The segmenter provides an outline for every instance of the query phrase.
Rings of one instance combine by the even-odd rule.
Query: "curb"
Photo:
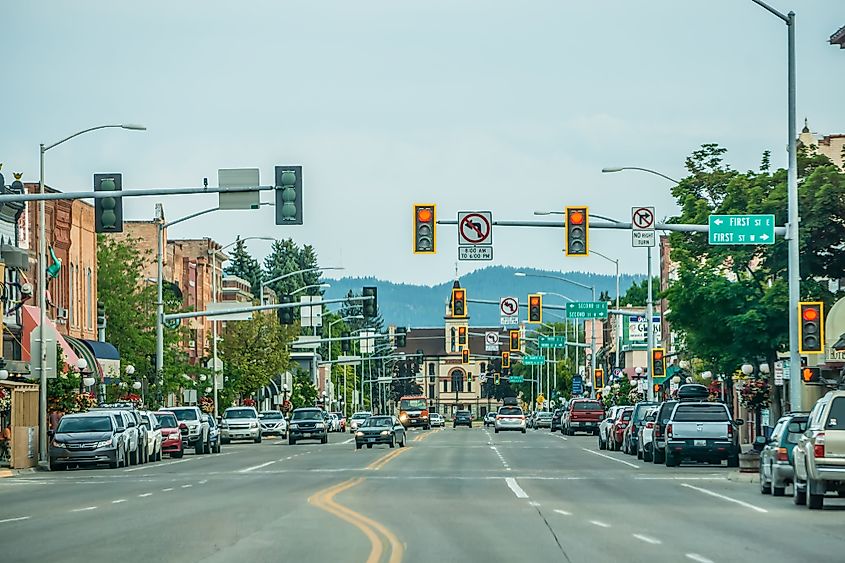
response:
[[[19,476],[25,474],[35,473],[43,470],[41,468],[36,466],[37,467],[33,467],[22,469],[7,469],[9,468],[0,469],[0,478],[7,478]]]
[[[10,469],[0,469],[0,478],[6,478],[15,476],[15,473]]]
[[[737,471],[733,471],[728,473],[726,477],[729,481],[744,483],[759,483],[759,472],[746,473],[742,473]]]

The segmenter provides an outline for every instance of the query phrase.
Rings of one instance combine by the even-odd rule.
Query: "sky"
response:
[[[301,1],[62,2],[49,0],[7,4],[0,42],[4,81],[0,158],[7,181],[20,171],[25,181],[38,181],[38,143],[50,144],[80,129],[106,123],[140,123],[148,131],[104,130],[82,136],[46,152],[45,181],[63,191],[91,190],[93,173],[122,172],[124,190],[213,185],[219,168],[259,168],[262,185],[272,185],[274,165],[303,165],[304,226],[276,227],[272,210],[217,212],[179,225],[168,232],[171,238],[211,237],[225,246],[238,236],[289,237],[316,248],[323,266],[343,267],[343,276],[374,276],[396,282],[434,284],[491,263],[457,261],[456,227],[439,226],[436,256],[412,254],[412,203],[436,203],[438,219],[456,219],[458,211],[492,211],[494,220],[534,220],[534,210],[561,210],[568,205],[589,205],[592,212],[626,221],[633,206],[655,206],[658,219],[677,213],[668,181],[641,172],[600,173],[605,166],[641,166],[681,178],[684,158],[702,144],[714,142],[728,148],[728,160],[738,170],[757,169],[763,152],[770,149],[774,166],[786,166],[786,25],[749,0],[553,0]],[[827,43],[830,35],[845,23],[843,0],[769,0],[776,9],[797,12],[798,127],[807,116],[812,131],[845,134],[845,52]],[[497,228],[493,229],[494,265],[613,273],[615,264],[599,257],[565,258],[562,229]],[[215,196],[180,196],[125,199],[124,219],[152,220],[156,201],[163,201],[167,220],[218,205]],[[618,261],[623,272],[645,273],[646,250],[632,248],[628,232],[591,230],[591,247]],[[249,250],[260,259],[269,252],[270,242],[252,241]]]

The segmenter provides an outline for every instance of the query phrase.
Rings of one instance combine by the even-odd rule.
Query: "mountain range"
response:
[[[496,305],[468,303],[468,310],[474,326],[499,326],[498,300],[507,296],[517,296],[521,303],[526,303],[528,293],[547,292],[556,292],[578,301],[588,301],[592,299],[591,290],[574,284],[543,276],[564,277],[584,286],[594,286],[596,298],[604,291],[614,298],[616,293],[616,276],[582,272],[563,272],[550,270],[524,269],[501,266],[489,266],[460,277],[460,283],[467,291],[467,299],[495,300]],[[442,327],[446,304],[449,300],[454,279],[432,286],[393,283],[372,277],[345,277],[329,281],[332,287],[325,289],[325,299],[335,299],[345,297],[350,289],[359,295],[363,286],[378,286],[378,310],[387,324],[414,327]],[[642,275],[620,274],[620,293],[624,295],[629,286],[646,278]],[[546,295],[543,302],[550,304],[561,305],[566,301],[553,295]],[[530,275],[523,277],[515,276],[515,272],[523,272]]]

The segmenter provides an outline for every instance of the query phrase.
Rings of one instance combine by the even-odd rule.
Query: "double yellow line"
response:
[[[426,439],[430,436],[435,433],[440,432],[440,429],[436,430],[434,430],[424,433],[420,434],[413,439],[412,441],[418,442],[422,441]]]
[[[404,546],[393,532],[374,520],[337,503],[334,499],[335,496],[356,486],[363,482],[362,478],[348,480],[317,493],[308,499],[309,503],[335,516],[359,529],[370,540],[371,548],[366,563],[380,563],[385,550],[385,543],[382,537],[390,544],[390,550],[389,563],[401,563],[404,553]],[[384,460],[397,452],[393,452],[380,459]],[[401,452],[405,450],[397,450]]]
[[[393,459],[397,457],[408,450],[407,448],[400,448],[389,453],[377,459],[368,465],[367,464],[366,469],[374,470],[378,470],[380,469]]]

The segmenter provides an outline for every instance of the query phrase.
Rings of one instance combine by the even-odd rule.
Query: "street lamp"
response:
[[[9,374],[8,370],[4,369],[0,369],[0,380],[5,380],[9,378]]]
[[[260,285],[260,301],[261,305],[264,305],[264,287],[276,282],[296,275],[320,271],[337,270],[344,270],[344,267],[316,267],[296,271],[281,275],[268,280],[261,280]]]
[[[40,370],[40,390],[39,427],[40,461],[45,463],[48,459],[47,420],[47,344],[45,340],[44,328],[46,323],[46,232],[46,220],[45,201],[40,199],[38,207],[39,239],[38,256],[38,268],[39,318],[38,338],[41,345],[41,350],[39,362]],[[51,149],[83,134],[100,129],[117,128],[139,131],[146,130],[145,126],[134,124],[106,124],[84,129],[49,145],[40,144],[40,159],[39,194],[43,196],[45,192],[45,153]]]
[[[631,166],[624,166],[622,167],[606,167],[602,168],[602,173],[613,173],[622,171],[627,170],[634,170],[641,171],[653,174],[659,176],[672,182],[678,184],[679,181],[659,172],[647,168]]]
[[[331,364],[332,358],[332,329],[333,325],[343,321],[352,320],[363,320],[365,317],[359,314],[342,317],[328,323],[328,356],[330,375],[333,370],[333,364]],[[343,374],[344,378],[343,385],[344,416],[346,414],[346,410],[345,406],[346,402],[347,378],[346,371],[346,366],[344,365]]]
[[[747,376],[751,376],[754,372],[754,366],[750,364],[746,363],[741,366],[741,370],[744,375]]]

